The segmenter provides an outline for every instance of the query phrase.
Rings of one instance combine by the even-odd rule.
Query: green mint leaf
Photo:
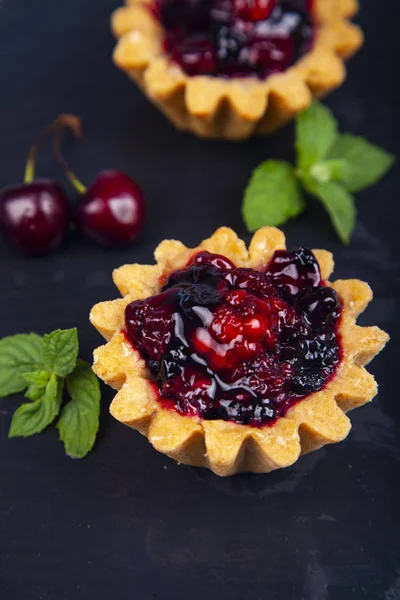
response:
[[[18,334],[6,337],[0,340],[0,397],[4,397],[24,390],[27,386],[27,383],[21,374],[43,368],[42,355],[42,337],[31,332],[30,334]]]
[[[294,217],[301,213],[304,208],[304,201],[292,168],[288,163],[273,160],[268,160],[257,167],[253,173],[246,188],[242,208],[243,219],[248,230],[254,231],[262,226],[279,226],[286,222],[289,218]]]
[[[312,193],[320,199],[330,216],[332,222],[341,240],[348,244],[355,225],[356,215],[356,209],[354,199],[349,192],[344,189],[341,185],[335,182],[330,182],[322,184],[315,182],[310,190]]]
[[[43,339],[43,359],[45,367],[59,376],[64,377],[70,373],[74,368],[76,363],[79,347],[77,333],[77,328],[65,330],[57,330],[48,335],[45,335]]]
[[[82,458],[91,450],[94,444],[99,425],[100,397],[100,388],[98,379],[94,374],[89,364],[82,360],[78,360],[74,371],[68,376],[66,381],[67,389],[71,399],[64,407],[57,425],[60,433],[60,438],[64,443],[66,454],[74,458]]]
[[[341,181],[347,174],[349,166],[346,160],[340,159],[332,159],[319,162],[312,166],[309,171],[311,178],[319,183],[326,183],[332,181]]]
[[[334,141],[337,136],[337,123],[330,110],[321,103],[314,101],[308,108],[300,113],[296,119],[296,147],[298,159],[298,167],[303,170],[308,170],[311,166],[325,158]]]
[[[395,162],[395,157],[381,148],[369,142],[363,138],[348,134],[342,134],[335,141],[329,152],[329,159],[340,159],[345,160],[347,166],[344,172],[339,179],[347,190],[351,192],[356,192],[369,186],[375,183],[381,179]]]
[[[23,379],[25,380],[28,385],[28,388],[25,393],[25,397],[29,398],[30,400],[34,401],[40,398],[43,394],[51,375],[50,371],[44,370],[35,371],[22,374]]]
[[[30,403],[22,404],[15,412],[13,416],[9,432],[9,437],[27,437],[40,432],[54,420],[60,409],[63,386],[63,381],[53,373],[50,377],[43,394],[40,398]]]

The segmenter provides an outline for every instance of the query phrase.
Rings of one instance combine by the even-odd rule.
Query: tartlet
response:
[[[94,372],[118,391],[110,407],[111,414],[118,420],[147,436],[154,448],[181,463],[209,468],[221,477],[241,472],[266,472],[293,464],[300,455],[346,438],[351,426],[347,412],[372,400],[378,390],[375,380],[364,367],[386,344],[389,336],[377,327],[359,327],[355,321],[373,297],[369,285],[357,280],[328,281],[334,265],[332,255],[324,250],[309,251],[303,248],[290,252],[285,250],[285,237],[279,229],[264,227],[254,234],[248,249],[230,228],[221,228],[193,250],[178,241],[164,240],[155,251],[156,265],[125,265],[113,271],[113,279],[123,298],[94,305],[90,315],[91,322],[108,342],[94,351]]]
[[[214,35],[215,23],[203,25],[214,46],[209,46],[207,41],[190,38],[188,49],[185,21],[184,47],[176,42],[176,24],[171,22],[170,13],[164,16],[164,5],[169,11],[171,3],[188,2],[188,0],[127,0],[127,6],[117,9],[112,16],[112,29],[118,41],[114,54],[114,62],[135,81],[151,101],[180,129],[188,130],[201,137],[239,140],[254,135],[270,133],[289,121],[299,112],[308,107],[314,97],[320,97],[342,84],[345,78],[344,59],[348,58],[361,46],[363,39],[361,30],[348,20],[358,10],[357,0],[249,0],[196,0],[211,3],[212,10],[218,9],[217,19],[221,18],[220,4],[234,12],[229,23],[229,35],[223,21],[218,21],[217,42]],[[262,12],[243,14],[243,3],[253,3],[263,6],[273,3],[276,10],[292,10],[292,3],[303,22],[299,22],[303,29],[292,32],[293,17],[283,23],[289,34],[282,40],[282,24],[272,12],[264,21]],[[248,29],[256,27],[256,33],[247,34]],[[193,56],[197,56],[196,68],[193,68]],[[199,58],[199,45],[203,44]],[[296,9],[302,5],[302,12]],[[227,47],[231,54],[227,57]],[[187,20],[184,14],[180,19]]]

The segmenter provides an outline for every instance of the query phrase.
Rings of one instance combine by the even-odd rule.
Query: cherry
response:
[[[132,244],[142,227],[145,219],[146,209],[143,192],[135,182],[123,173],[115,170],[108,170],[100,173],[94,182],[86,191],[80,199],[76,207],[75,220],[78,229],[89,238],[98,243],[111,246]]]
[[[215,49],[212,43],[206,39],[196,37],[181,42],[174,50],[172,53],[172,58],[175,62],[179,62],[186,73],[190,75],[203,74],[211,74],[215,71],[216,65],[216,60]]]
[[[233,274],[229,273],[225,274],[225,279],[230,286],[242,289],[247,289],[252,292],[267,296],[274,294],[274,289],[266,274],[264,273],[247,268],[237,268]]]
[[[11,187],[3,191],[0,197],[0,227],[6,238],[25,252],[31,254],[45,254],[57,248],[64,240],[69,227],[69,210],[67,198],[59,185],[49,180],[38,180],[34,182]]]
[[[276,0],[235,0],[234,3],[235,13],[238,18],[247,21],[255,22],[268,19],[276,5]]]
[[[165,384],[165,392],[167,396],[176,398],[181,407],[189,415],[196,416],[196,405],[203,400],[201,399],[205,396],[210,398],[212,396],[213,384],[211,378],[195,369],[187,366],[180,375],[176,375],[170,378]]]
[[[268,39],[262,38],[254,39],[249,47],[249,62],[256,69],[266,69],[271,72],[282,72],[288,67],[294,56],[294,43],[290,36],[285,38]]]
[[[65,127],[71,128],[77,136],[80,132],[80,124],[78,119],[72,115],[61,115],[52,124],[45,128],[30,148],[26,167],[24,183],[6,188],[0,194],[0,228],[6,239],[28,254],[44,254],[52,251],[61,245],[66,237],[69,228],[70,216],[67,198],[61,187],[53,181],[46,179],[34,180],[37,150],[45,138]]]
[[[203,251],[198,253],[189,261],[189,265],[201,265],[211,265],[217,269],[226,270],[230,270],[235,268],[232,262],[224,256],[216,254],[213,254],[207,251]]]
[[[62,166],[70,182],[81,195],[75,209],[75,223],[79,231],[92,240],[100,244],[108,246],[122,246],[132,243],[142,228],[146,213],[146,207],[143,193],[140,187],[129,177],[125,174],[116,170],[106,170],[100,173],[92,184],[87,188],[79,181],[70,169],[61,152],[61,137],[60,132],[55,138],[54,150],[57,160]]]
[[[138,300],[133,302],[126,307],[125,314],[126,325],[129,330],[131,339],[137,345],[141,344],[147,355],[154,359],[160,359],[165,351],[173,324],[173,320],[172,316],[174,307],[174,301],[177,295],[176,291],[167,290],[157,296],[151,297],[144,300]],[[146,327],[142,326],[146,322]]]

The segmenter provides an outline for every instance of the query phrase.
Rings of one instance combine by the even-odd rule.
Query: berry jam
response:
[[[311,251],[301,248],[293,252],[276,251],[265,271],[237,268],[225,257],[204,252],[195,255],[184,269],[172,273],[158,295],[130,303],[125,311],[126,337],[141,354],[153,377],[158,390],[160,403],[183,414],[211,420],[220,419],[255,426],[263,426],[284,415],[291,406],[311,393],[322,389],[334,374],[340,361],[341,353],[337,328],[341,312],[341,302],[336,292],[322,282],[317,262]]]
[[[165,52],[189,75],[209,75],[223,77],[240,77],[252,75],[264,79],[272,74],[284,71],[311,49],[314,33],[314,27],[311,15],[313,0],[155,0],[155,14],[163,26]]]

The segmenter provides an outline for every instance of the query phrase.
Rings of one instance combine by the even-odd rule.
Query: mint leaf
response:
[[[63,386],[63,381],[57,378],[53,372],[45,388],[43,396],[30,403],[22,404],[15,412],[13,416],[8,436],[10,437],[27,437],[40,432],[54,420],[59,411],[61,402]]]
[[[30,334],[18,334],[6,337],[0,340],[0,397],[4,397],[22,391],[27,387],[27,383],[21,374],[42,368],[43,364],[42,359],[42,337],[31,332]]]
[[[29,398],[30,400],[34,401],[38,399],[44,394],[44,390],[50,378],[51,374],[49,371],[43,370],[40,370],[22,374],[23,379],[25,380],[28,385],[28,388],[25,393],[25,397]]]
[[[298,158],[298,166],[303,170],[308,170],[311,166],[325,158],[337,135],[337,123],[330,110],[325,106],[316,101],[314,101],[309,108],[299,113],[296,119],[296,147]]]
[[[340,179],[346,189],[351,192],[355,192],[365,188],[379,181],[395,162],[395,157],[381,148],[369,142],[361,137],[354,136],[350,134],[342,134],[335,141],[329,152],[329,159],[341,159],[346,161],[346,168]]]
[[[77,328],[65,330],[57,330],[48,335],[45,335],[43,339],[43,359],[45,367],[59,376],[64,377],[70,373],[75,368],[79,347],[78,343]]]
[[[64,407],[57,425],[60,433],[60,438],[64,443],[66,453],[73,458],[82,458],[90,451],[94,444],[99,425],[100,397],[100,388],[98,379],[94,374],[89,364],[82,360],[78,360],[75,369],[67,378],[67,389],[72,399]]]
[[[348,243],[355,225],[356,215],[356,209],[353,196],[339,184],[334,182],[322,183],[314,183],[310,191],[321,200],[325,207],[339,236],[344,243]]]
[[[292,167],[286,163],[274,160],[268,160],[255,169],[246,188],[242,208],[243,219],[249,231],[254,231],[264,225],[277,226],[283,224],[290,218],[296,216],[304,210],[304,202]]]
[[[339,181],[346,177],[349,169],[349,166],[346,160],[340,159],[333,159],[329,160],[326,160],[316,163],[310,168],[308,172],[312,179],[313,179],[319,183],[326,183],[330,181]]]

